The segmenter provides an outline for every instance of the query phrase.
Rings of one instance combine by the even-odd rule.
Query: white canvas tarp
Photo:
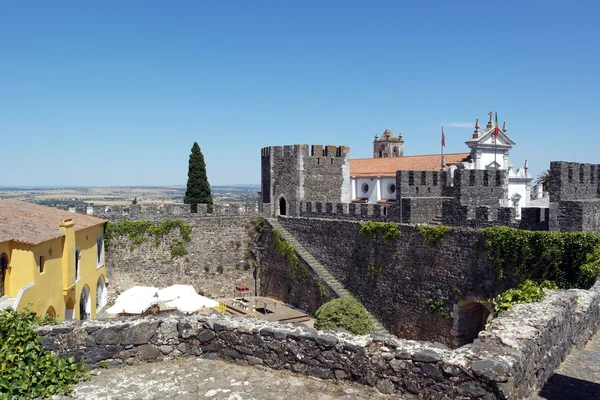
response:
[[[189,285],[173,285],[160,290],[154,287],[138,286],[133,287],[120,294],[116,300],[114,305],[105,311],[110,314],[142,314],[154,305],[160,302],[165,304],[168,308],[175,308],[184,313],[193,313],[202,309],[214,307],[219,305],[219,303],[206,297],[197,294],[193,286]]]
[[[194,295],[196,294],[194,287],[190,285],[184,285],[177,284],[158,290],[158,297],[159,301],[163,302],[167,302],[183,297]]]
[[[166,303],[166,306],[172,308],[176,308],[180,311],[186,313],[193,313],[205,308],[209,308],[214,307],[219,305],[218,302],[203,296],[194,293],[190,295],[181,297],[170,302]]]
[[[158,303],[158,299],[156,296],[158,289],[154,287],[138,286],[134,286],[120,294],[117,298],[114,305],[106,310],[107,313],[112,314],[120,314],[124,313],[131,314],[141,314],[149,309],[149,308]]]

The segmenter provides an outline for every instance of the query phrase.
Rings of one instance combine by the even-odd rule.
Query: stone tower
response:
[[[373,158],[394,157],[398,157],[403,156],[403,145],[404,141],[400,132],[398,136],[394,136],[390,129],[386,129],[380,139],[376,134],[373,144]]]
[[[350,203],[350,182],[349,147],[343,146],[332,146],[297,144],[288,146],[276,146],[266,147],[261,150],[261,199],[263,210],[272,215],[299,215],[300,201],[307,201],[328,203]]]

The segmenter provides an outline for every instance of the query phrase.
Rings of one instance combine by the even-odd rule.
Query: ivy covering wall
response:
[[[143,244],[146,240],[151,239],[153,245],[157,246],[163,239],[169,233],[177,228],[182,238],[177,240],[173,240],[170,244],[171,253],[172,257],[179,257],[188,254],[184,243],[191,240],[192,226],[178,219],[169,219],[161,222],[154,223],[149,221],[131,221],[111,222],[107,223],[104,235],[105,245],[107,249],[116,244],[115,237],[126,236],[134,244]]]

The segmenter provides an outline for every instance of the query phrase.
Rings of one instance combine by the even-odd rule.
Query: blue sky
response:
[[[297,143],[350,145],[353,158],[370,157],[373,137],[388,128],[405,136],[405,155],[439,153],[440,127],[445,125],[448,152],[464,152],[476,117],[485,122],[489,110],[497,111],[500,121],[506,120],[510,135],[517,144],[511,154],[511,163],[521,166],[527,157],[533,174],[547,168],[551,159],[598,163],[599,135],[593,129],[599,114],[600,2],[593,1],[413,2],[356,2],[347,0],[322,2],[256,1],[209,1],[0,2],[0,143],[1,149],[0,186],[85,186],[186,184],[188,155],[194,140],[201,144],[211,184],[260,183],[260,147]]]

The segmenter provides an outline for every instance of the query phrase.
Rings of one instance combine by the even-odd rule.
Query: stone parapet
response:
[[[596,330],[600,321],[600,283],[589,289],[551,292],[542,302],[518,305],[494,320],[490,329],[481,333],[476,342],[454,350],[429,342],[402,340],[390,335],[355,336],[344,332],[321,331],[299,325],[276,323],[246,318],[235,318],[219,314],[190,316],[172,314],[141,318],[65,322],[59,325],[39,327],[38,333],[45,348],[63,356],[72,356],[92,368],[105,364],[109,366],[122,366],[139,362],[150,362],[184,356],[197,356],[222,359],[244,365],[258,365],[275,369],[287,369],[297,373],[328,379],[349,380],[376,387],[381,392],[405,395],[410,393],[428,398],[452,398],[521,399],[541,387],[573,347],[583,345]]]
[[[260,215],[257,210],[256,206],[243,205],[239,206],[233,206],[218,204],[213,205],[209,208],[208,204],[198,204],[196,213],[191,212],[191,206],[188,204],[174,204],[165,203],[161,204],[141,204],[122,206],[118,205],[104,206],[58,206],[59,209],[85,214],[91,215],[112,221],[135,220],[162,221],[169,219],[193,219],[213,217],[222,217],[241,216],[248,217]]]

